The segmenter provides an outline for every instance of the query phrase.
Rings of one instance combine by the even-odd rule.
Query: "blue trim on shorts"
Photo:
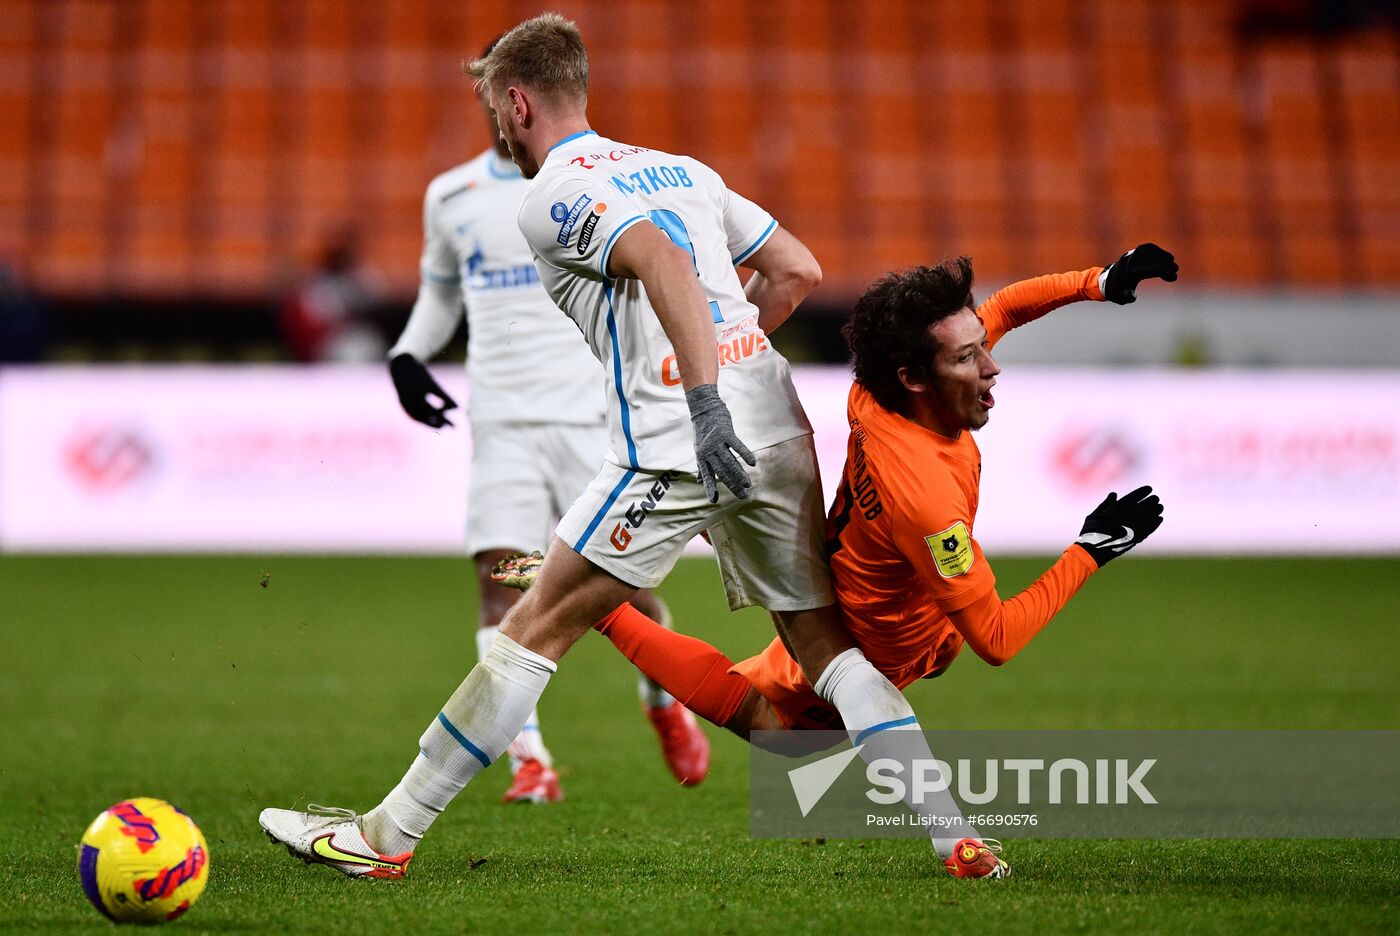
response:
[[[610,508],[616,501],[622,491],[637,474],[637,470],[628,470],[614,488],[604,503],[573,547],[575,552],[582,553],[585,544],[595,531]]]
[[[917,717],[912,715],[905,718],[891,721],[875,725],[861,731],[857,736],[854,743],[859,745],[870,736],[876,733],[886,730],[910,725],[917,724]]]

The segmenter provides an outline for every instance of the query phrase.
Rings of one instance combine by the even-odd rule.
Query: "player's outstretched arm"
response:
[[[1160,278],[1168,282],[1176,281],[1179,268],[1171,254],[1154,244],[1147,243],[1131,249],[1106,268],[1095,267],[1084,270],[1036,277],[1015,283],[998,291],[979,307],[978,314],[989,333],[989,344],[993,346],[1011,329],[1027,324],[1066,304],[1082,300],[1105,301],[1125,304],[1135,301],[1137,286],[1147,278]]]
[[[1058,613],[1094,571],[1141,543],[1162,524],[1163,506],[1150,487],[1141,487],[1120,499],[1113,493],[1086,518],[1079,537],[1045,573],[1018,595],[1003,602],[993,588],[965,606],[948,612],[950,619],[976,654],[993,665],[1000,665],[1013,657]]]
[[[718,501],[718,481],[740,498],[747,498],[751,482],[739,461],[740,457],[751,466],[757,463],[752,453],[735,434],[728,409],[718,392],[718,354],[713,321],[689,252],[675,245],[655,224],[645,221],[631,225],[619,236],[608,261],[608,276],[640,280],[667,336],[675,350],[694,431],[698,475],[712,504]]]
[[[770,334],[785,322],[809,293],[822,282],[822,269],[806,245],[780,226],[758,250],[741,264],[755,271],[745,287],[746,298],[759,309],[759,328]]]

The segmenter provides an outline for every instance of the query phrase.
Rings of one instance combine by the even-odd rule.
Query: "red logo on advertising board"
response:
[[[80,432],[70,440],[66,447],[64,462],[69,475],[81,486],[95,492],[111,492],[126,486],[147,472],[154,463],[154,454],[151,446],[140,434],[130,429],[115,427],[104,427],[97,429]]]
[[[1098,427],[1090,429],[1065,433],[1051,451],[1052,468],[1058,477],[1071,487],[1099,487],[1113,484],[1140,466],[1142,459],[1140,448],[1126,433],[1112,427]]]

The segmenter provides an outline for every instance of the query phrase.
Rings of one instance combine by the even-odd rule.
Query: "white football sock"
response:
[[[934,759],[911,707],[901,692],[867,660],[860,649],[853,648],[836,656],[817,681],[813,689],[839,711],[853,744],[860,749],[860,756],[868,763],[882,759],[893,759],[903,765],[901,777],[912,777],[912,761],[919,760],[931,763]],[[914,784],[906,782],[906,804],[925,821],[939,858],[949,858],[957,841],[964,837],[979,837],[975,828],[963,822],[961,809],[948,791],[925,796],[922,804],[911,802]],[[961,823],[961,827],[948,828],[950,822]]]
[[[512,773],[517,772],[524,761],[533,759],[540,761],[545,767],[552,767],[552,758],[542,739],[542,732],[537,710],[533,708],[525,724],[508,749]],[[499,627],[479,627],[476,634],[479,661],[485,659],[499,630]]]
[[[674,697],[658,684],[654,682],[638,671],[638,692],[643,705],[650,709],[666,707],[676,701]],[[661,604],[661,612],[656,622],[668,630],[674,630],[673,619],[668,606]]]
[[[419,740],[420,752],[399,784],[388,794],[383,802],[364,817],[363,830],[368,841],[383,854],[396,855],[413,849],[435,819],[473,777],[503,754],[528,718],[557,664],[498,633],[488,653],[456,690]]]

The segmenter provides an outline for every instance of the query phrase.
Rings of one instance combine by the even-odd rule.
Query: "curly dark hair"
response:
[[[900,367],[908,368],[911,376],[926,377],[935,346],[930,328],[934,323],[965,308],[975,308],[972,291],[973,273],[970,258],[964,256],[945,260],[934,267],[918,266],[890,273],[873,283],[857,301],[849,322],[841,329],[851,352],[851,365],[856,382],[868,390],[880,405],[895,412],[905,413],[908,393],[897,375]]]

